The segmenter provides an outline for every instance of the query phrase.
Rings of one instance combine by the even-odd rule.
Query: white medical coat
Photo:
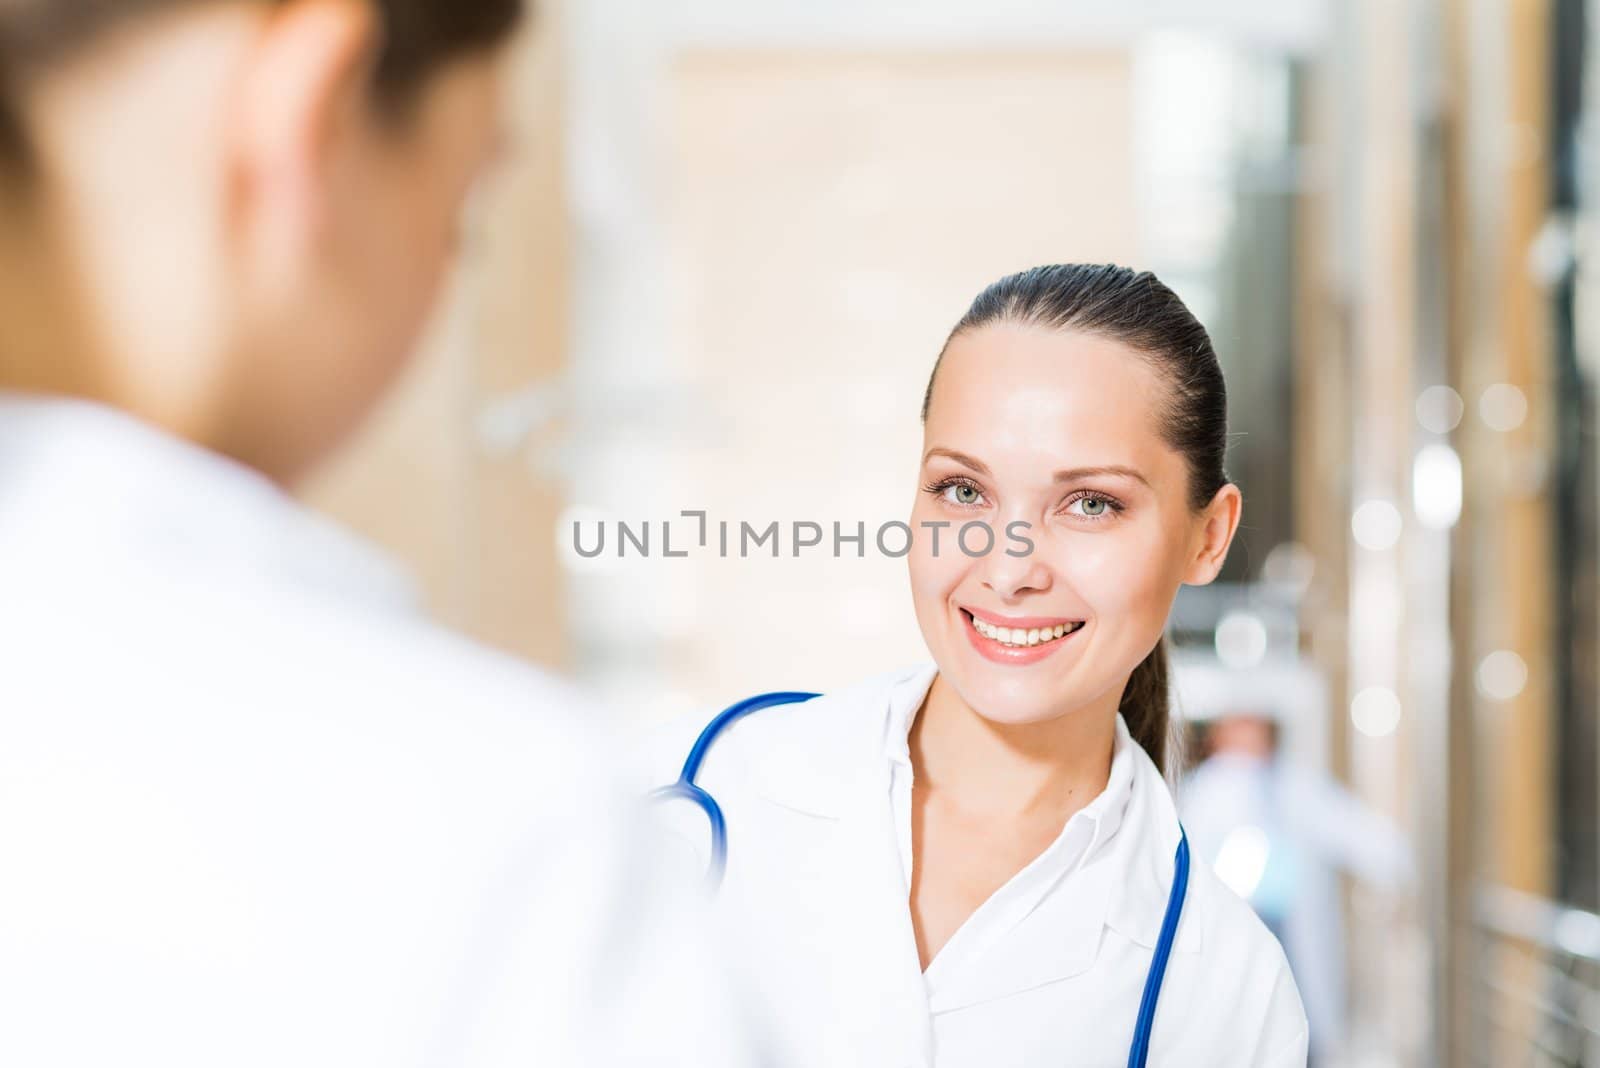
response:
[[[581,716],[582,702],[549,677],[434,628],[412,611],[408,585],[379,558],[251,472],[93,404],[0,396],[0,1065],[25,1067],[147,1065],[163,1068],[264,1068],[748,1063],[699,928],[643,860],[613,774],[614,752]]]
[[[1135,745],[1135,780],[1120,826],[1106,846],[1055,885],[1039,904],[930,998],[919,964],[891,806],[884,738],[891,710],[921,703],[937,671],[928,664],[873,679],[812,701],[762,710],[729,727],[712,748],[697,781],[718,800],[726,815],[729,857],[716,909],[744,951],[746,981],[766,1008],[776,1063],[835,1068],[1037,1068],[1048,1065],[1119,1066],[1126,1064],[1140,997],[1167,904],[1180,830],[1167,784],[1145,752]],[[1307,1021],[1282,951],[1260,920],[1202,864],[1192,865],[1187,898],[1156,1013],[1149,1064],[1177,1068],[1288,1068],[1306,1063]],[[656,783],[672,782],[708,713],[659,730],[646,742],[646,762]],[[674,803],[667,825],[700,848],[685,864],[702,863],[708,835],[687,805]]]

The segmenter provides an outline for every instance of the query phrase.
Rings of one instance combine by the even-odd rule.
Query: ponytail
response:
[[[1123,692],[1119,708],[1131,734],[1163,774],[1167,774],[1168,740],[1170,725],[1167,651],[1164,634],[1154,648],[1134,669]]]

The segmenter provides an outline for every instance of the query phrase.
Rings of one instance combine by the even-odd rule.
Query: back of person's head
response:
[[[298,475],[360,420],[416,343],[453,247],[458,209],[498,139],[498,53],[520,17],[517,0],[0,0],[0,318],[14,326],[0,337],[0,388],[87,396],[122,408],[284,480]]]

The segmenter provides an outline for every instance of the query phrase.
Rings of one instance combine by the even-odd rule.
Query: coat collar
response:
[[[1143,748],[1135,745],[1135,786],[1125,818],[1136,833],[1116,836],[1109,857],[1118,892],[1112,897],[1106,919],[1108,925],[1139,945],[1154,949],[1164,920],[1175,873],[1176,851],[1182,834],[1177,812],[1167,781]],[[1203,924],[1195,918],[1203,909],[1200,889],[1205,879],[1196,873],[1200,862],[1191,855],[1188,891],[1174,947],[1177,953],[1200,952]]]
[[[1011,994],[1086,971],[1094,962],[1106,928],[1149,950],[1157,944],[1168,901],[1179,834],[1178,818],[1167,783],[1146,752],[1129,737],[1133,762],[1133,787],[1115,834],[1068,877],[1077,884],[1070,895],[1051,893],[1037,909],[984,955],[970,975],[945,987],[929,1006],[937,1013]],[[938,670],[930,662],[882,675],[801,705],[785,706],[758,713],[768,720],[762,761],[747,768],[755,791],[773,803],[848,826],[873,828],[863,847],[893,849],[892,833],[887,833],[887,751],[894,722],[922,701]],[[1200,951],[1202,897],[1192,863],[1190,885],[1173,951],[1179,955]],[[1049,952],[1039,952],[1040,940],[1052,946]],[[872,818],[856,818],[870,809]]]
[[[961,982],[953,983],[931,1000],[932,1012],[945,1012],[1011,995],[1083,973],[1094,964],[1108,930],[1150,951],[1155,948],[1166,912],[1179,833],[1176,813],[1166,782],[1145,751],[1135,743],[1135,781],[1121,825],[1104,850],[1096,853],[1085,865],[1067,877],[1075,883],[1070,894],[1052,893],[1032,914],[1006,935]],[[1176,956],[1200,952],[1204,909],[1204,882],[1193,865],[1173,951]]]

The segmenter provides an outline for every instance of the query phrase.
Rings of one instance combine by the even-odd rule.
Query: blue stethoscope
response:
[[[694,781],[715,739],[732,723],[752,713],[773,706],[808,701],[820,695],[814,693],[781,691],[752,696],[723,709],[700,733],[689,752],[676,783],[654,790],[653,798],[687,800],[699,807],[710,821],[712,852],[708,877],[713,891],[720,886],[725,872],[727,853],[726,821],[717,801]],[[1180,824],[1180,838],[1175,855],[1175,874],[1158,939],[1145,983],[1128,1060],[1129,1068],[1142,1068],[1146,1063],[1155,1010],[1185,899],[1189,868],[1189,850],[1186,835]]]

